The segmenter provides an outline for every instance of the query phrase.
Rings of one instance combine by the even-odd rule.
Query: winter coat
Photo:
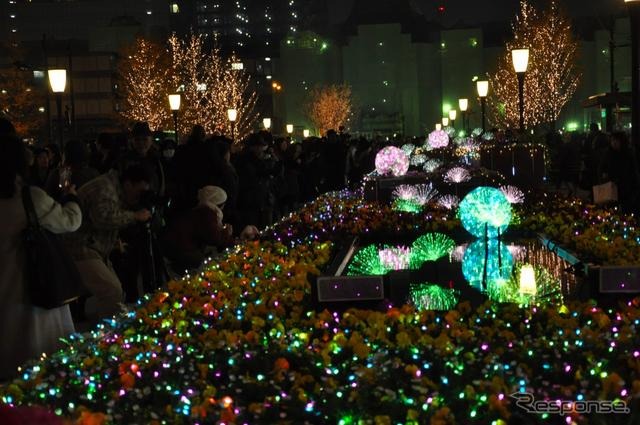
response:
[[[12,377],[16,372],[16,368],[29,359],[37,358],[44,352],[50,353],[61,347],[59,340],[75,331],[68,306],[47,310],[31,306],[26,294],[24,270],[25,264],[25,249],[21,233],[27,226],[27,219],[21,197],[22,182],[18,181],[15,194],[11,199],[0,199],[0,219],[2,223],[0,227],[0,342],[0,381]],[[31,186],[31,194],[36,214],[41,226],[57,234],[76,231],[80,226],[82,217],[79,205],[75,202],[68,202],[63,205],[58,204],[41,189]]]

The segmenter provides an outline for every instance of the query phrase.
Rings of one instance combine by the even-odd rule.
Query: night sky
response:
[[[438,5],[444,5],[446,9],[443,22],[446,26],[460,24],[474,24],[501,21],[511,21],[518,11],[519,0],[411,0],[423,11],[424,15],[431,19],[435,19],[438,15],[437,10]],[[619,15],[625,13],[624,0],[559,0],[572,17],[596,16],[607,17],[613,15]],[[335,23],[344,20],[355,0],[329,0],[331,4]],[[549,0],[534,0],[534,3],[544,4]]]

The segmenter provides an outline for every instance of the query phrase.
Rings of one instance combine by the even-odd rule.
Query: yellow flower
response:
[[[411,344],[411,339],[407,333],[403,331],[399,332],[396,336],[396,342],[398,346],[398,347],[403,348],[409,347]]]
[[[390,417],[385,415],[386,416],[375,416],[374,421],[375,425],[391,425],[391,421]]]

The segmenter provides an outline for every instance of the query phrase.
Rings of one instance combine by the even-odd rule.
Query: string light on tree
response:
[[[494,123],[499,126],[515,128],[519,127],[519,106],[518,79],[512,63],[512,50],[526,47],[530,50],[530,59],[524,81],[524,127],[528,128],[545,123],[554,123],[565,105],[573,97],[582,76],[577,69],[577,54],[578,44],[573,35],[570,21],[558,6],[557,0],[551,0],[547,9],[539,13],[527,0],[522,0],[520,4],[520,13],[512,26],[514,38],[506,44],[505,53],[500,57],[497,70],[490,78],[492,88],[490,104]]]
[[[120,80],[119,88],[123,101],[120,113],[123,118],[128,121],[146,121],[152,130],[172,127],[172,117],[171,112],[166,106],[168,95],[176,92],[171,82],[174,78],[172,66],[164,48],[160,45],[142,38],[138,38],[133,45],[129,46],[123,53],[123,58],[118,68]]]
[[[352,117],[353,113],[353,108],[352,91],[350,86],[345,85],[338,85],[318,86],[314,88],[309,92],[308,101],[304,106],[304,110],[307,116],[318,130],[320,135],[324,135],[329,129],[337,130],[342,126],[346,126]]]

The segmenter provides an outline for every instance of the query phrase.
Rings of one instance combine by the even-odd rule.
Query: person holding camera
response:
[[[152,215],[148,209],[130,210],[139,204],[141,195],[149,189],[151,179],[146,168],[139,165],[133,165],[123,171],[121,176],[115,169],[87,183],[77,192],[84,215],[84,220],[79,230],[65,239],[69,247],[84,284],[91,295],[85,304],[85,313],[88,319],[96,321],[111,316],[124,310],[122,285],[111,265],[109,257],[116,246],[120,229],[135,223],[144,223],[150,220]]]

